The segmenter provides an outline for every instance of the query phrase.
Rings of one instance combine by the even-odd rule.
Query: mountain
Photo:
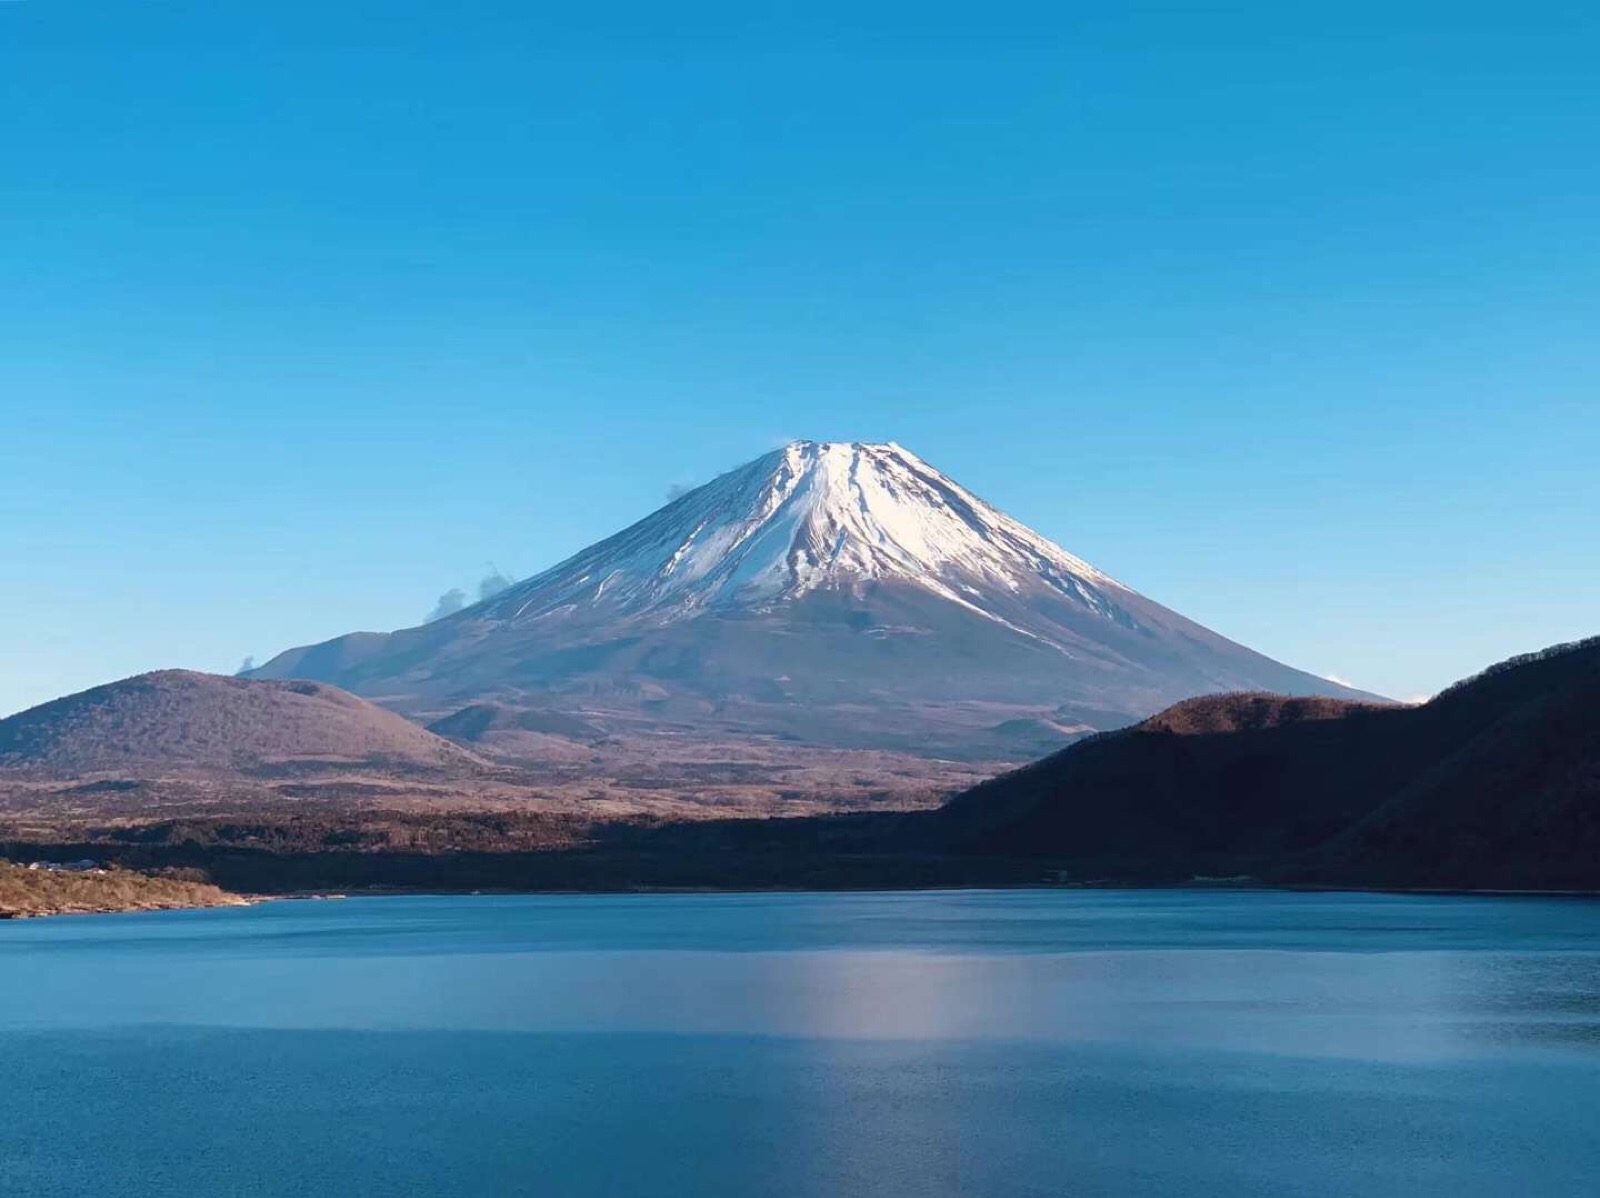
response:
[[[331,767],[367,767],[434,775],[470,773],[483,766],[472,754],[393,713],[333,687],[312,681],[259,681],[172,670],[140,675],[67,696],[0,720],[0,773],[24,773],[59,777],[105,773],[269,773]]]
[[[962,854],[1042,857],[1078,876],[1152,880],[1239,873],[1345,884],[1458,887],[1600,888],[1600,638],[1511,660],[1448,690],[1425,705],[1410,708],[1264,695],[1229,695],[1185,702],[1135,727],[1086,741],[964,793],[930,818],[941,844]]]
[[[988,756],[1012,760],[1084,732],[1123,725],[1178,699],[1213,690],[1265,690],[1359,698],[1348,688],[1275,662],[1154,603],[1008,517],[898,445],[800,441],[758,459],[676,499],[642,521],[474,607],[428,625],[392,633],[358,633],[280,654],[251,676],[326,680],[409,714],[435,719],[479,702],[562,709],[609,731],[755,734],[820,745],[896,749],[934,756]]]

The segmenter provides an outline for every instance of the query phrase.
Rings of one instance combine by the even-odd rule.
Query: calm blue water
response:
[[[243,910],[0,923],[0,1194],[745,1196],[1304,1195],[1595,1195],[1600,1183],[1600,902],[1165,892],[964,892],[880,895],[436,897],[281,903]]]

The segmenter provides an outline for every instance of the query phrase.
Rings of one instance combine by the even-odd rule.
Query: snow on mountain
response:
[[[1246,689],[1359,698],[1359,692],[1272,661],[1140,595],[999,511],[899,445],[799,441],[757,459],[677,498],[638,523],[489,599],[423,627],[387,634],[360,633],[279,654],[255,676],[319,678],[430,719],[479,701],[537,705],[638,727],[776,736],[813,743],[1006,756],[1005,738],[1120,726],[1193,695]]]
[[[1093,611],[1110,612],[1107,594],[1128,592],[1119,583],[994,508],[899,445],[798,441],[690,491],[646,519],[475,609],[480,617],[515,620],[536,618],[571,604],[604,601],[627,613],[655,612],[664,619],[688,618],[707,608],[768,605],[801,597],[821,587],[850,587],[866,580],[893,580],[913,584],[996,622],[1012,626],[985,598],[995,587],[1011,595],[1041,584]]]

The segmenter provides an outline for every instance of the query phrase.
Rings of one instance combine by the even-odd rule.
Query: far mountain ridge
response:
[[[563,711],[612,733],[732,734],[843,748],[886,748],[947,757],[992,757],[1016,728],[1095,730],[1125,725],[1182,698],[1215,691],[1258,690],[1349,698],[1371,697],[1266,658],[1149,600],[986,503],[899,445],[797,441],[682,495],[627,529],[478,604],[434,623],[389,634],[359,633],[282,653],[252,673],[253,678],[319,678],[430,722],[482,702]]]

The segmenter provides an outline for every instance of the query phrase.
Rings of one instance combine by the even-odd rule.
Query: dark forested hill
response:
[[[1225,695],[1184,702],[1130,729],[1094,738],[968,791],[935,816],[940,844],[959,853],[1043,858],[1085,875],[1152,879],[1235,872],[1338,882],[1421,886],[1600,887],[1600,637],[1506,662],[1416,708],[1261,695]]]

